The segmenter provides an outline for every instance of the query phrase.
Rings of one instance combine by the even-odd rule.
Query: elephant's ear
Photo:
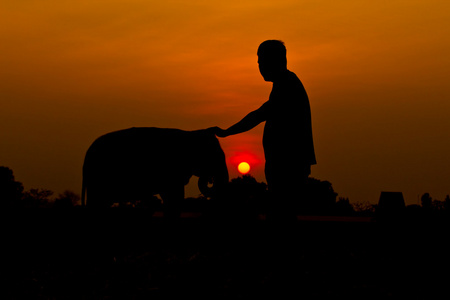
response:
[[[196,157],[201,161],[208,157],[214,158],[216,156],[215,151],[223,152],[220,145],[219,141],[214,132],[210,128],[206,129],[198,130],[193,132],[193,138],[188,142],[194,145],[193,149],[195,150],[194,157]]]
[[[195,154],[197,158],[196,165],[199,175],[199,180],[198,185],[201,192],[207,197],[213,197],[222,191],[224,186],[228,183],[229,178],[226,163],[225,155],[215,134],[211,130],[205,129],[207,130],[201,130],[197,132],[198,143],[199,147],[195,149],[199,152]]]

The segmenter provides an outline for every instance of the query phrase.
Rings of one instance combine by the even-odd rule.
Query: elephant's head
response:
[[[229,177],[224,153],[217,138],[216,138],[214,134],[206,130],[193,131],[195,136],[194,140],[196,144],[193,148],[196,149],[193,169],[194,170],[193,174],[199,177],[198,186],[201,193],[207,197],[213,197],[224,192],[224,189],[228,183]]]

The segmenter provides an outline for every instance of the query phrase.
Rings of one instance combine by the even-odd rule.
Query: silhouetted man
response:
[[[274,40],[267,40],[260,45],[257,52],[258,58],[259,70],[265,81],[273,82],[273,87],[268,100],[261,107],[245,116],[242,120],[225,130],[215,126],[214,131],[218,137],[224,137],[248,131],[264,121],[265,125],[263,139],[263,144],[266,162],[265,167],[265,173],[272,202],[268,212],[268,217],[286,219],[295,217],[294,207],[301,206],[303,202],[301,196],[304,191],[304,186],[311,171],[311,165],[316,164],[312,135],[311,116],[309,100],[303,85],[296,75],[287,69],[286,49],[282,41]]]

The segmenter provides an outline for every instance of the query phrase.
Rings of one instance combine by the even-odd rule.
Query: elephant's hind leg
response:
[[[180,218],[181,210],[181,203],[184,199],[184,185],[176,186],[167,191],[160,194],[163,201],[163,209],[165,218],[174,220]]]

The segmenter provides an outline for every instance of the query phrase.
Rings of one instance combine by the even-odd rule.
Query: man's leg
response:
[[[266,164],[266,179],[268,183],[269,195],[268,218],[278,223],[287,223],[295,221],[297,218],[297,214],[301,213],[302,208],[308,200],[306,197],[306,185],[308,177],[310,173],[310,166],[304,166],[296,167],[292,166],[288,169]]]

